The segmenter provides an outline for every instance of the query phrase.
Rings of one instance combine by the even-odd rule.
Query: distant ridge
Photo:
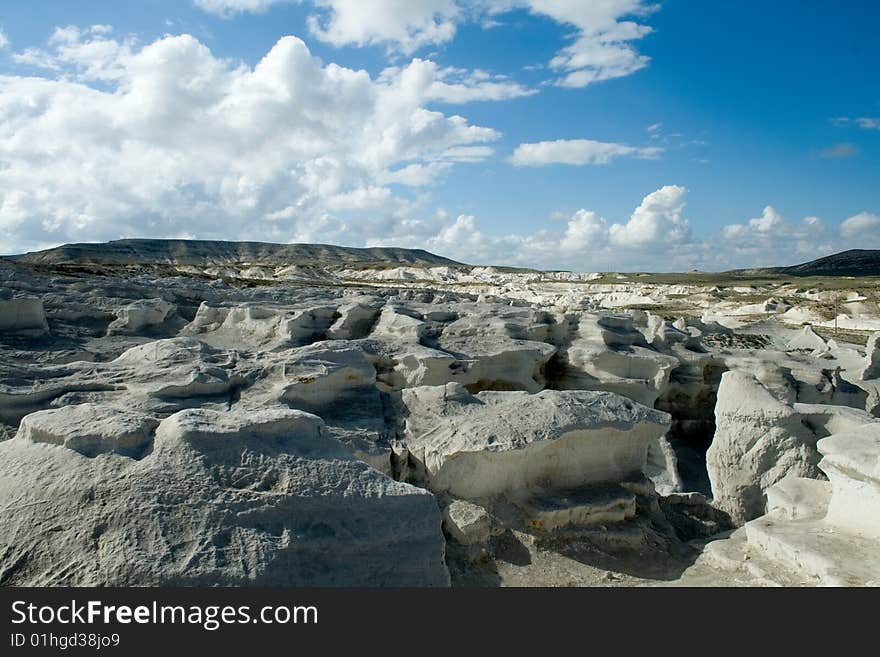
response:
[[[281,244],[257,242],[210,241],[204,240],[122,239],[103,243],[87,243],[69,244],[46,250],[6,257],[15,262],[37,265],[138,265],[217,266],[239,264],[274,266],[365,266],[374,265],[465,266],[461,263],[422,250],[391,247],[359,248],[319,244]]]
[[[795,276],[852,276],[856,277],[871,276],[880,276],[880,250],[868,250],[852,249],[801,264],[787,267],[761,268],[735,270],[729,273],[748,275],[754,275],[779,274]]]

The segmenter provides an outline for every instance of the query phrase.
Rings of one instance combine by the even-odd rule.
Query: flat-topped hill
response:
[[[447,266],[464,266],[460,263],[423,250],[389,247],[359,248],[320,244],[283,244],[255,242],[212,241],[204,240],[121,239],[104,243],[87,243],[69,244],[46,250],[8,257],[13,261],[31,264],[53,265],[72,264],[113,265],[154,265],[158,264],[199,266],[243,264],[273,266],[359,266],[382,265]]]

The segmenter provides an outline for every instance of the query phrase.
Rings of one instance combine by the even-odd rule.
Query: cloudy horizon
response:
[[[215,239],[422,248],[462,262],[584,271],[683,271],[790,265],[851,248],[880,248],[880,89],[870,73],[880,61],[876,46],[844,47],[854,36],[834,31],[842,22],[862,31],[880,11],[844,2],[833,16],[809,6],[793,15],[786,35],[774,35],[769,9],[738,8],[738,23],[709,21],[697,5],[636,0],[373,0],[197,0],[132,8],[46,2],[41,17],[23,10],[0,13],[0,253],[11,254],[77,242],[135,237]],[[738,25],[754,25],[742,39],[765,50],[725,51]],[[690,47],[718,43],[696,62]],[[811,38],[823,28],[828,37],[819,44]]]

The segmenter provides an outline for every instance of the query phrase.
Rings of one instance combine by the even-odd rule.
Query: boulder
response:
[[[788,351],[799,350],[804,350],[812,352],[823,352],[828,350],[828,346],[825,340],[815,333],[811,325],[806,325],[799,334],[789,341],[786,348]]]
[[[819,441],[818,447],[823,456],[820,466],[830,480],[833,491],[826,518],[828,523],[845,529],[854,534],[880,540],[880,422],[873,422],[854,430],[835,433]]]
[[[49,329],[42,301],[39,297],[21,296],[0,299],[0,333],[16,334],[31,337],[38,337],[48,333]]]
[[[368,398],[373,399],[378,406],[377,413],[381,414],[381,404],[378,400],[378,392],[375,387],[376,371],[361,349],[331,342],[320,342],[310,346],[282,354],[284,361],[282,365],[284,382],[278,398],[292,407],[321,415],[326,413],[332,415]]]
[[[454,500],[443,509],[443,526],[449,536],[464,545],[484,545],[490,541],[492,537],[499,533],[499,527],[485,508],[465,500]]]
[[[486,391],[473,395],[458,383],[444,386],[412,388],[402,391],[402,402],[407,412],[405,440],[410,455],[424,467],[429,488],[467,499],[479,499],[502,495],[512,498],[528,497],[538,491],[574,488],[591,483],[620,481],[643,470],[649,443],[663,435],[669,426],[669,416],[612,393],[545,390],[536,394]]]
[[[728,513],[735,522],[742,523],[764,514],[766,509],[766,491],[787,475],[814,479],[823,477],[818,466],[820,458],[816,445],[820,438],[834,432],[861,425],[872,420],[866,412],[849,407],[794,403],[794,390],[785,388],[769,373],[762,373],[767,379],[760,381],[750,372],[734,370],[722,374],[715,411],[716,431],[707,453],[707,465],[714,505]]]
[[[352,457],[340,444],[325,435],[322,421],[314,415],[281,407],[243,413],[190,409],[169,416],[158,427],[149,452],[137,459],[106,451],[90,457],[61,445],[32,442],[33,431],[0,444],[0,496],[0,583],[30,586],[443,586],[449,583],[439,509],[433,496],[426,491],[394,481]],[[74,429],[65,432],[65,444],[75,444]]]
[[[137,334],[147,328],[160,325],[176,310],[176,306],[160,298],[138,300],[125,306],[120,310],[116,318],[108,327],[108,335],[123,334]]]
[[[354,302],[341,306],[337,311],[339,316],[327,331],[327,338],[337,340],[348,340],[362,338],[368,335],[378,316],[378,311],[376,307],[359,302]]]
[[[149,447],[154,429],[158,426],[159,421],[147,415],[105,405],[86,403],[54,409],[50,409],[29,414],[23,418],[16,437],[30,442],[60,445],[90,458],[105,453],[114,453],[134,457],[142,456]]]
[[[766,490],[767,504],[767,514],[791,520],[824,517],[827,512],[829,499],[831,495],[831,484],[826,480],[805,478],[794,476],[786,476]]]

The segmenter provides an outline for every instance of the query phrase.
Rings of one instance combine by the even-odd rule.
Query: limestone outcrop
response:
[[[473,395],[457,383],[444,386],[413,388],[403,391],[402,402],[407,411],[405,441],[408,454],[424,467],[430,489],[463,498],[479,499],[501,495],[523,497],[548,488],[572,488],[598,482],[620,481],[643,470],[649,443],[664,434],[669,424],[668,416],[611,393],[546,390],[536,394],[487,391]]]
[[[866,350],[866,359],[865,366],[861,375],[861,380],[866,380],[880,378],[880,332],[872,334],[868,339]]]
[[[370,268],[375,254],[304,245],[284,247],[217,245],[127,245],[104,263],[91,245],[56,250],[50,259],[0,259],[0,495],[0,584],[441,585],[449,583],[596,584],[595,573],[647,572],[665,582],[680,581],[668,569],[703,552],[694,566],[709,578],[745,577],[749,583],[872,583],[877,493],[874,440],[880,412],[879,333],[863,342],[880,313],[872,287],[848,290],[836,327],[827,310],[840,293],[834,285],[801,286],[781,277],[712,282],[706,273],[675,281],[653,275],[523,271],[425,261],[423,257]],[[333,252],[345,262],[322,261]]]
[[[26,422],[21,435],[0,444],[0,488],[4,502],[0,516],[0,583],[21,585],[126,586],[160,585],[377,586],[435,586],[448,584],[440,514],[432,494],[388,478],[351,456],[340,444],[325,435],[322,421],[314,415],[288,409],[269,409],[254,413],[229,413],[197,409],[181,411],[165,419],[156,429],[148,452],[132,457],[108,448],[106,434],[114,422],[131,429],[140,426],[135,418],[94,407],[74,409],[77,419],[71,423],[60,411]],[[95,428],[84,421],[94,415]]]
[[[48,334],[49,328],[41,298],[28,296],[15,296],[9,295],[7,299],[0,295],[0,334],[4,333],[30,336],[34,337]]]
[[[740,523],[763,515],[766,509],[766,490],[788,475],[816,479],[822,476],[818,466],[821,457],[816,446],[819,439],[834,431],[863,424],[871,420],[867,413],[846,407],[802,404],[780,398],[780,388],[758,380],[754,375],[743,371],[731,371],[723,374],[715,410],[716,432],[706,457],[714,503]]]

